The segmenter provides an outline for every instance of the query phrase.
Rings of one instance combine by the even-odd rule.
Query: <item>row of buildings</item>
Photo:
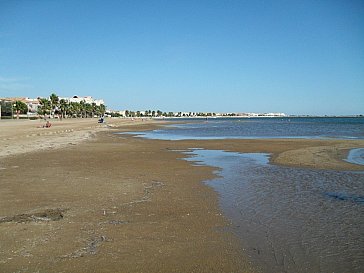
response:
[[[234,113],[236,112],[228,113],[224,113],[202,112],[173,112],[151,111],[139,111],[121,110],[123,111],[108,110],[106,113],[112,116],[125,117],[183,117],[187,118],[206,117],[248,117],[246,118],[255,117],[283,117],[288,116],[284,113]]]
[[[0,102],[1,114],[0,116],[13,115],[12,111],[13,105],[16,101],[20,101],[26,104],[28,108],[28,113],[25,115],[29,117],[38,115],[38,109],[40,105],[40,100],[43,98],[39,97],[38,98],[18,97],[8,97],[6,98],[0,98]],[[79,103],[83,102],[86,104],[96,104],[97,106],[104,105],[104,100],[102,99],[94,99],[93,97],[89,96],[74,96],[72,97],[58,97],[59,101],[62,100],[66,101],[68,103]]]

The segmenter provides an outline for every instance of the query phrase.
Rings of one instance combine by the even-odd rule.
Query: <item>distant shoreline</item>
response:
[[[364,115],[356,115],[352,116],[348,115],[342,116],[299,116],[294,115],[290,116],[211,116],[205,117],[201,116],[189,117],[154,117],[151,119],[206,119],[206,118],[210,119],[227,118],[248,118],[246,119],[253,118],[278,118],[282,119],[287,118],[364,118]],[[140,117],[137,118],[140,119]],[[128,118],[130,117],[125,117]]]
[[[157,120],[180,119],[203,119],[210,118],[208,119],[229,118],[364,118],[364,115],[354,115],[332,116],[324,116],[304,115],[270,116],[247,116],[241,115],[239,116],[192,116],[170,117],[153,117],[149,116],[141,117],[106,117],[106,121],[129,120]],[[41,121],[45,119],[43,117],[33,118],[35,117],[27,118],[29,117],[12,118],[1,116],[0,121],[11,121],[15,122],[31,120],[29,121]],[[62,121],[97,121],[97,118],[65,118],[61,119],[57,117],[53,118],[47,118],[47,120]]]

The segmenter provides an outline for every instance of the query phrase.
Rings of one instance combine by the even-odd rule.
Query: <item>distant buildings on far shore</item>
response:
[[[140,111],[122,110],[123,111],[115,110],[109,110],[105,111],[107,115],[113,117],[145,117],[156,118],[161,117],[161,118],[165,117],[174,118],[187,118],[210,117],[248,117],[246,118],[255,117],[285,117],[288,116],[284,113],[234,113],[236,112],[229,113],[225,113],[203,112],[163,112],[159,110],[155,111],[148,110],[144,111]]]
[[[232,113],[233,116],[246,117],[285,117],[288,116],[284,113]],[[223,115],[224,117],[224,114]]]

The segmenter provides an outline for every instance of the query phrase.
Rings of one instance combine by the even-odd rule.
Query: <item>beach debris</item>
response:
[[[151,200],[151,195],[154,189],[164,186],[164,183],[162,182],[153,180],[151,184],[148,186],[145,185],[144,188],[144,194],[141,199],[136,200],[126,203],[122,204],[125,206],[126,205],[133,205],[138,203],[147,202]]]
[[[62,258],[79,258],[88,255],[96,255],[98,251],[98,247],[104,242],[109,240],[107,238],[105,235],[101,235],[90,239],[89,241],[88,239],[86,246],[70,254],[62,256]]]
[[[154,188],[160,187],[164,185],[162,182],[156,181],[152,181],[151,185],[149,186],[145,186],[144,189],[145,197],[148,197],[151,192]]]
[[[349,201],[360,204],[364,204],[364,196],[357,195],[353,194],[350,194],[342,192],[326,192],[323,194],[327,197],[333,198],[337,200],[344,201]]]
[[[25,214],[21,214],[12,216],[8,216],[0,218],[0,224],[3,223],[15,222],[16,223],[36,222],[40,222],[57,221],[63,219],[63,213],[67,210],[65,209],[58,208],[56,209],[47,209],[41,212]]]
[[[127,224],[130,222],[128,221],[116,220],[112,220],[108,222],[110,223],[108,224],[117,225],[123,224]]]
[[[113,210],[107,211],[109,210],[103,209],[102,211],[102,215],[104,216],[112,214],[110,215],[112,215],[117,213],[118,212],[114,210],[116,209],[114,206]]]

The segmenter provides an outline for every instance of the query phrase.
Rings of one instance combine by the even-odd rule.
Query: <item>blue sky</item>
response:
[[[263,1],[200,1],[196,0],[166,1],[34,1],[0,0],[0,97],[19,96],[48,96],[52,91],[61,96],[88,95],[104,99],[108,108],[137,110],[156,109],[168,111],[257,112],[285,112],[289,114],[300,114],[339,115],[364,113],[364,2],[347,0]]]

